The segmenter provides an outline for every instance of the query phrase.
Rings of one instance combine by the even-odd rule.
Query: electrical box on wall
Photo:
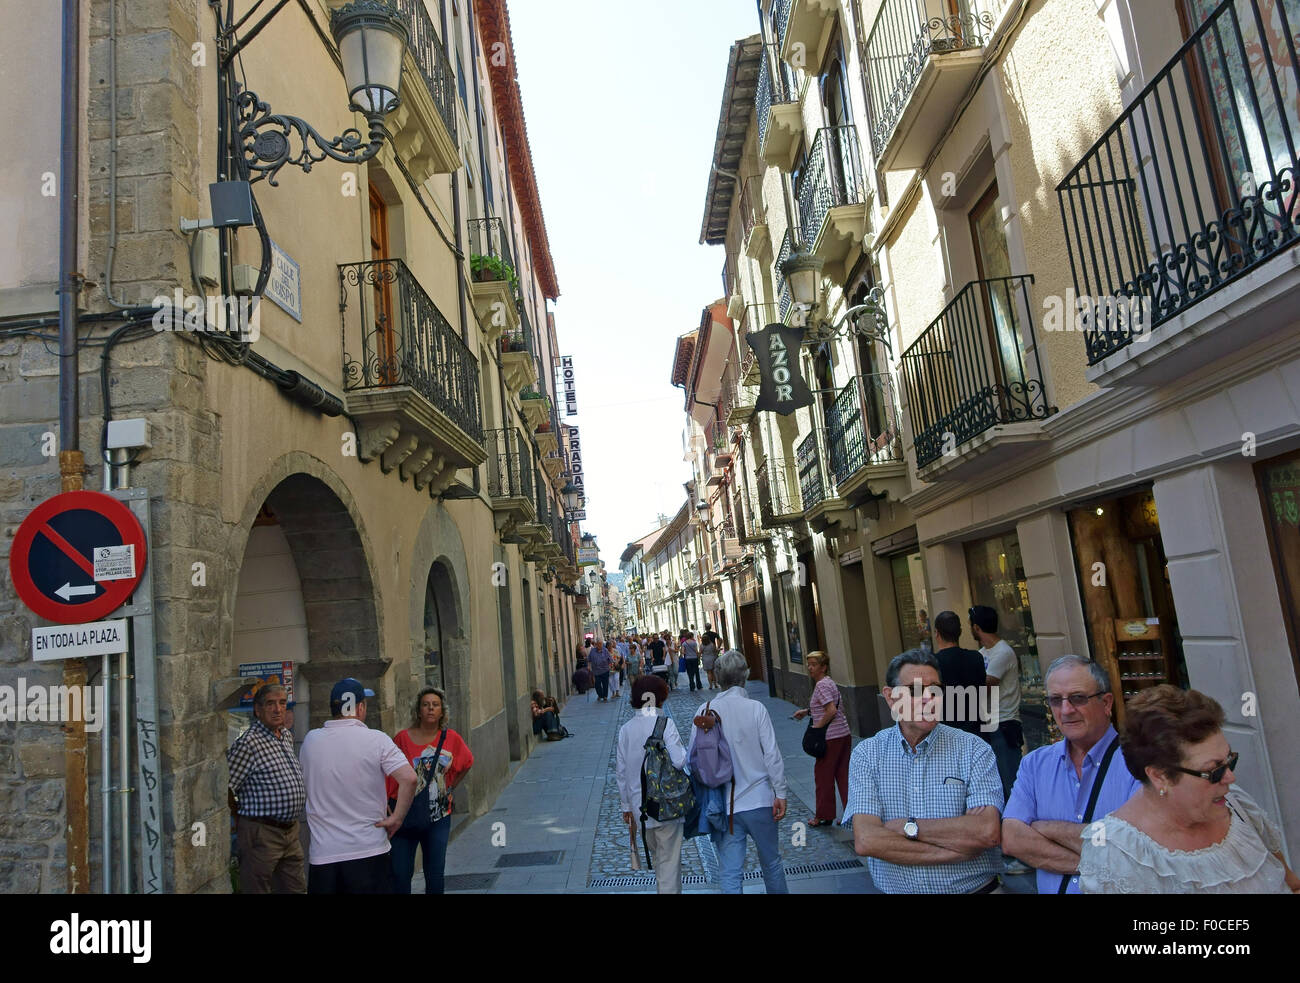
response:
[[[194,274],[200,283],[208,287],[215,287],[220,285],[220,268],[219,237],[214,229],[204,229],[194,233],[197,237],[193,254],[194,258]]]

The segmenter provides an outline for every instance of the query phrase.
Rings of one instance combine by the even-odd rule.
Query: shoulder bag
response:
[[[431,790],[435,785],[428,783],[414,797],[398,832],[404,834],[422,834],[433,825],[432,813]],[[435,776],[441,752],[447,733],[447,728],[442,728],[433,760]],[[390,800],[394,806],[397,800]]]
[[[1110,763],[1121,742],[1117,735],[1105,753],[1099,766],[1092,788],[1082,821],[1085,827],[1091,823],[1099,796]],[[1067,893],[1072,874],[1063,874],[1057,893],[1062,895]]]
[[[829,727],[839,712],[841,700],[837,690],[836,705],[836,712],[824,727],[814,727],[811,711],[809,717],[809,723],[802,738],[802,746],[805,753],[817,759],[823,758],[826,753],[827,747],[826,733]]]

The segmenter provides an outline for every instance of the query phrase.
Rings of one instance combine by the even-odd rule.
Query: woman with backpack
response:
[[[648,674],[639,677],[631,686],[630,703],[637,711],[620,729],[617,740],[616,770],[623,820],[634,834],[637,823],[641,823],[657,879],[659,894],[681,894],[680,865],[685,813],[663,821],[645,814],[642,806],[651,807],[651,801],[642,802],[643,768],[647,762],[647,746],[656,765],[656,775],[646,774],[647,786],[653,793],[671,784],[680,785],[683,781],[689,794],[689,781],[680,771],[687,758],[675,722],[661,710],[669,690],[666,682],[660,675]],[[656,812],[661,805],[666,811],[677,811],[668,807],[677,803],[654,802]],[[667,778],[667,782],[658,781],[659,776]]]
[[[713,838],[718,855],[721,890],[726,894],[741,894],[747,838],[752,839],[757,850],[767,894],[789,894],[779,844],[778,822],[785,816],[787,791],[784,766],[769,713],[762,702],[750,698],[745,688],[750,671],[744,655],[733,649],[720,656],[715,664],[715,675],[722,692],[702,708],[693,725],[688,750],[693,774],[707,774],[709,761],[700,762],[695,753],[702,734],[711,735],[720,727],[722,740],[727,747],[732,778],[722,789],[727,801],[727,827]]]

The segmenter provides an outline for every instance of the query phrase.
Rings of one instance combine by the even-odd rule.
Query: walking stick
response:
[[[635,817],[628,824],[630,836],[630,844],[632,864],[632,869],[639,872],[642,868],[637,848],[637,834]]]

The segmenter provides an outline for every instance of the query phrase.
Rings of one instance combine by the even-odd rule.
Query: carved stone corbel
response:
[[[398,437],[401,431],[398,421],[390,418],[371,423],[358,423],[358,441],[357,454],[360,461],[367,462],[373,460],[388,449]]]
[[[380,455],[380,466],[383,473],[389,473],[397,467],[414,452],[419,442],[418,437],[414,434],[402,434]]]

